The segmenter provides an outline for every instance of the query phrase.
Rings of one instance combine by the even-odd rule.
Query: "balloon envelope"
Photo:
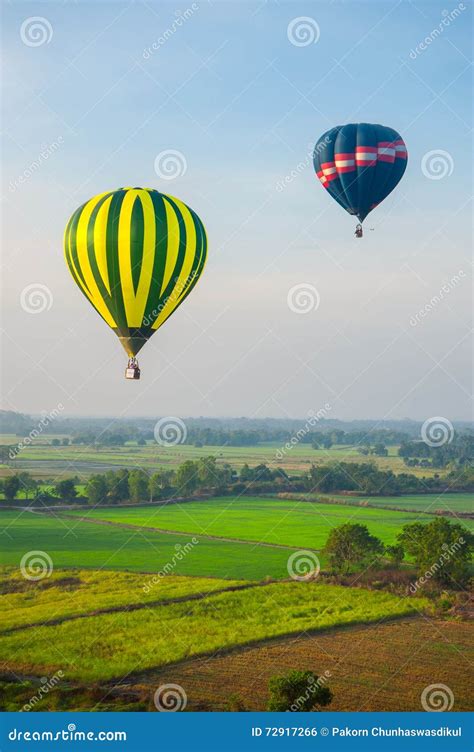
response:
[[[316,144],[314,152],[314,165],[317,176],[330,195],[351,215],[355,215],[362,222],[368,214],[390,194],[404,174],[407,164],[407,151],[405,143],[398,132],[391,128],[375,124],[361,123],[337,126],[324,133]]]
[[[127,188],[98,194],[76,210],[67,224],[64,240],[65,258],[72,276],[78,286],[103,319],[116,333],[129,357],[135,356],[147,341],[179,306],[195,286],[205,264],[207,249],[206,232],[200,219],[193,211],[178,199],[148,188]]]

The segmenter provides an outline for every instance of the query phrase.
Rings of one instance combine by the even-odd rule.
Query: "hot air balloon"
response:
[[[366,216],[392,192],[404,174],[407,164],[407,151],[405,143],[397,131],[391,128],[376,124],[361,123],[336,126],[321,136],[314,149],[314,165],[317,177],[329,193],[349,214],[357,216],[359,220],[355,235],[362,238],[362,223]]]
[[[71,275],[82,292],[104,320],[119,338],[129,358],[125,378],[140,379],[140,371],[136,356],[143,346],[187,297],[196,284],[204,268],[207,250],[207,240],[204,226],[196,213],[178,199],[149,188],[126,187],[96,195],[76,210],[67,224],[64,239],[65,258]]]

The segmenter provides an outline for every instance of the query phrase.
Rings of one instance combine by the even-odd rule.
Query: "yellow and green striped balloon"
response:
[[[178,199],[152,189],[127,187],[97,195],[76,210],[67,224],[64,240],[66,262],[76,284],[105,321],[116,333],[129,357],[134,357],[147,341],[178,307],[192,290],[203,270],[207,252],[207,240],[204,226],[196,213]]]

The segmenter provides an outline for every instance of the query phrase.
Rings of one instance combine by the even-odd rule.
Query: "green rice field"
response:
[[[366,496],[334,496],[338,501],[362,504],[373,507],[382,507],[395,508],[408,511],[415,511],[429,513],[434,513],[439,511],[455,513],[469,513],[474,514],[474,494],[470,493],[448,493],[444,494],[429,494],[423,495],[419,494],[389,497],[379,496],[374,497]]]
[[[331,528],[348,522],[366,524],[370,532],[388,544],[392,544],[404,525],[419,521],[429,521],[433,517],[413,512],[403,512],[358,506],[306,502],[286,499],[239,497],[224,497],[209,500],[157,506],[126,507],[75,511],[75,515],[82,516],[86,519],[107,520],[112,522],[146,527],[209,535],[282,545],[319,549],[323,548]],[[472,527],[472,522],[464,519],[462,523]]]
[[[112,569],[157,573],[167,566],[174,574],[235,579],[256,580],[288,577],[287,561],[292,549],[280,548],[244,543],[210,540],[197,535],[144,532],[107,525],[94,524],[44,514],[3,510],[0,514],[0,564],[19,566],[23,555],[34,549],[40,549],[50,556],[55,567],[81,567]],[[192,549],[183,555],[185,547]]]

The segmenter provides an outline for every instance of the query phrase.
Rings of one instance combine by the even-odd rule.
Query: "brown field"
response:
[[[421,693],[429,685],[442,683],[448,686],[454,694],[453,712],[473,710],[471,674],[473,654],[473,625],[467,622],[435,620],[416,617],[388,624],[340,629],[325,634],[278,640],[261,647],[242,650],[218,657],[195,659],[158,672],[141,679],[140,685],[133,688],[144,698],[161,684],[176,683],[185,689],[188,699],[188,710],[227,710],[227,697],[237,695],[247,710],[264,710],[266,705],[268,680],[272,676],[296,669],[310,669],[320,676],[328,671],[332,674],[327,682],[335,695],[328,711],[423,711],[420,700]]]

